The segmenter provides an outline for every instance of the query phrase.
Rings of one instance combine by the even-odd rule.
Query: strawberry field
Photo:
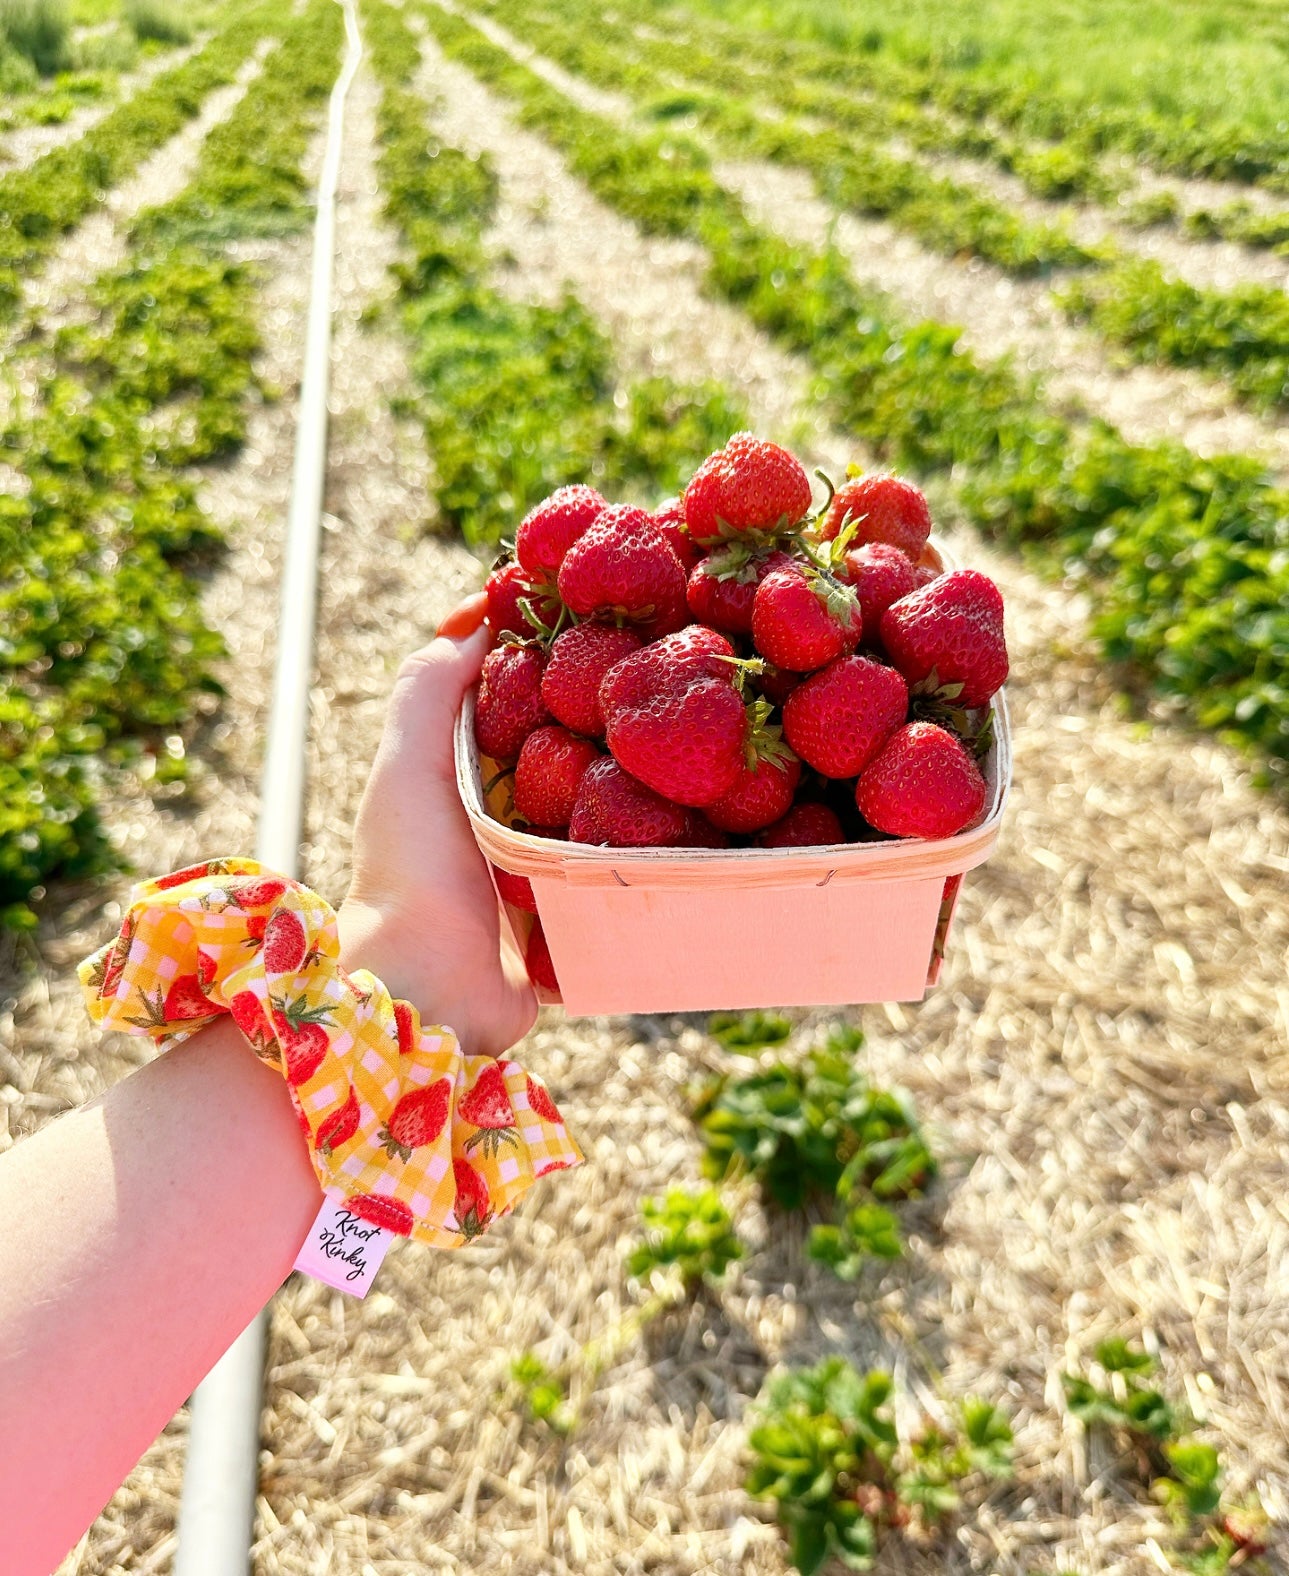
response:
[[[831,476],[893,469],[925,490],[939,539],[998,584],[1005,603],[1016,777],[997,852],[964,881],[941,981],[919,1005],[571,1020],[548,1008],[520,1054],[553,1090],[589,1162],[457,1255],[396,1250],[364,1303],[295,1276],[274,1302],[253,1566],[257,1572],[988,1572],[1280,1571],[1289,1555],[1289,1213],[1289,991],[1289,143],[1283,123],[1289,31],[1275,6],[1091,0],[1039,17],[1009,1],[922,0],[901,12],[821,1],[358,0],[365,56],[349,97],[341,165],[329,435],[303,878],[335,902],[345,893],[352,821],[398,662],[487,571],[530,508],[565,483],[654,510],[738,429],[754,430]],[[79,0],[39,45],[0,7],[0,1150],[125,1075],[146,1053],[84,1023],[72,967],[111,931],[134,875],[252,848],[267,719],[325,109],[345,43],[337,0],[212,0],[186,11]],[[165,1431],[58,1576],[157,1571],[173,1559],[187,1412]],[[807,947],[808,936],[738,934],[740,951]]]

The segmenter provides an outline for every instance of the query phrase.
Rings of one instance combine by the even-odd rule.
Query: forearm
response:
[[[0,1350],[0,1568],[9,1576],[49,1576],[194,1387],[286,1277],[321,1201],[283,1077],[257,1060],[234,1025],[224,1021],[164,1054],[92,1102],[22,1142],[0,1160],[0,1327],[6,1338]]]

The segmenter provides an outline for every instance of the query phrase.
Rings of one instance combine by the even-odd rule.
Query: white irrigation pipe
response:
[[[348,51],[331,96],[325,156],[318,187],[307,336],[299,402],[276,661],[255,856],[268,867],[296,876],[302,831],[309,692],[313,663],[320,527],[326,466],[328,397],[337,194],[346,98],[363,54],[353,0],[343,0]],[[173,1576],[247,1576],[253,1539],[267,1314],[261,1311],[194,1392]]]

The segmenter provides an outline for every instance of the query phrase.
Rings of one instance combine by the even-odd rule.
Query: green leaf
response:
[[[1164,1454],[1169,1464],[1171,1477],[1181,1486],[1190,1515],[1205,1516],[1217,1509],[1220,1499],[1221,1468],[1217,1450],[1209,1445],[1192,1441],[1176,1441],[1164,1445]]]
[[[751,1053],[764,1048],[786,1042],[790,1036],[792,1027],[789,1020],[781,1015],[762,1011],[738,1013],[712,1013],[708,1020],[708,1032],[727,1050]]]
[[[685,1287],[693,1287],[704,1281],[714,1284],[722,1279],[730,1264],[743,1257],[743,1247],[734,1230],[732,1220],[718,1192],[712,1187],[693,1193],[678,1188],[669,1190],[665,1198],[648,1198],[641,1203],[641,1218],[645,1234],[625,1261],[629,1275],[646,1281],[656,1270],[677,1267]]]
[[[1114,1337],[1099,1344],[1095,1350],[1096,1361],[1108,1373],[1117,1372],[1141,1375],[1153,1373],[1157,1366],[1157,1359],[1147,1352],[1133,1349],[1123,1337]]]

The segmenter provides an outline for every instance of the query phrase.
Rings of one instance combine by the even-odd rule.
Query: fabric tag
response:
[[[352,1213],[343,1194],[329,1190],[293,1267],[328,1286],[361,1298],[366,1296],[395,1234]]]

